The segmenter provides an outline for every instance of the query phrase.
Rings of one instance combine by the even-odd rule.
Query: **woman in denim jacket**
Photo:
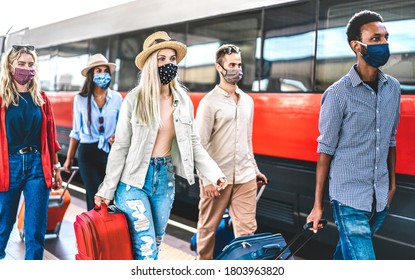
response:
[[[186,178],[190,185],[195,183],[194,168],[210,180],[217,183],[218,192],[226,187],[227,181],[224,175],[202,146],[195,126],[193,105],[184,88],[177,79],[177,65],[186,55],[187,47],[183,44],[171,39],[166,32],[159,31],[152,34],[144,41],[142,52],[138,54],[135,61],[136,66],[142,71],[138,86],[128,93],[123,102],[117,126],[115,140],[109,155],[105,178],[95,197],[95,202],[98,206],[103,202],[107,204],[112,200],[126,215],[130,230],[134,251],[134,258],[140,260],[157,259],[160,246],[163,238],[174,199],[175,189],[175,174]]]

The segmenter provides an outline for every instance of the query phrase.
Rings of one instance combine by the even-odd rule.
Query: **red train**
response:
[[[219,0],[185,2],[186,6],[179,0],[171,0],[168,5],[179,9],[156,9],[152,4],[135,1],[109,9],[31,30],[26,30],[9,35],[5,45],[26,42],[37,46],[42,87],[47,90],[53,104],[61,143],[66,149],[72,122],[72,100],[84,81],[79,71],[86,65],[89,54],[102,53],[118,65],[111,87],[125,94],[136,85],[138,71],[134,64],[134,58],[140,50],[144,39],[155,30],[165,30],[174,38],[187,44],[188,52],[186,59],[179,65],[179,75],[188,88],[196,109],[200,99],[219,81],[214,66],[214,52],[223,43],[234,43],[241,48],[244,67],[244,77],[239,86],[254,98],[255,103],[253,143],[256,158],[262,172],[268,176],[271,183],[266,189],[258,205],[258,224],[273,230],[294,233],[302,226],[313,204],[315,185],[315,170],[317,155],[318,121],[322,94],[327,87],[346,73],[357,59],[347,45],[344,28],[352,14],[363,9],[373,9],[383,15],[390,35],[391,58],[383,70],[397,78],[402,84],[401,115],[397,138],[397,191],[389,214],[384,225],[374,238],[378,259],[415,259],[415,242],[413,236],[415,229],[415,137],[415,37],[407,30],[415,30],[415,1],[360,0],[258,1],[240,0],[237,5]],[[197,217],[198,188],[187,184],[178,177],[176,189],[176,206],[190,207],[192,214]],[[331,219],[331,210],[326,196],[325,218],[329,220],[327,229],[317,236],[316,241],[332,249],[337,239],[337,230]],[[331,258],[329,253],[319,258]],[[97,17],[107,19],[97,22]]]

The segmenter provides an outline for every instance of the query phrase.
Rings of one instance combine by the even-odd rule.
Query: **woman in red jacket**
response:
[[[33,46],[26,46],[14,45],[3,57],[0,74],[0,207],[0,259],[4,259],[6,246],[15,222],[20,197],[22,190],[25,200],[25,204],[30,207],[30,211],[25,211],[25,259],[43,259],[44,244],[47,222],[48,203],[50,188],[61,189],[62,183],[57,151],[61,149],[56,139],[56,132],[51,105],[45,93],[41,91],[36,69],[37,55]]]

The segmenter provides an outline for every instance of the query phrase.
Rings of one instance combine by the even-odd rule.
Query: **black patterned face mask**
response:
[[[178,66],[171,63],[170,63],[162,66],[158,67],[160,80],[163,85],[166,85],[175,78],[177,74]]]

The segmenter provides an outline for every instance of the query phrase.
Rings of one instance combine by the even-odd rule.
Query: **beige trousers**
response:
[[[197,242],[198,260],[208,260],[213,259],[213,255],[215,242],[215,233],[221,220],[226,208],[228,208],[231,218],[234,231],[235,237],[251,235],[254,234],[257,228],[256,217],[256,203],[257,187],[256,178],[243,184],[229,185],[222,191],[220,196],[216,198],[207,197],[204,191],[203,183],[200,181],[200,191],[199,214],[197,229]]]

